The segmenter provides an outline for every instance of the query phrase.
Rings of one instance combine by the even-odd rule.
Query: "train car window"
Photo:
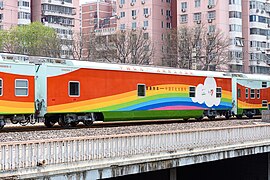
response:
[[[15,82],[15,96],[28,96],[28,80],[22,79],[16,79]]]
[[[267,87],[267,82],[262,82],[262,87]]]
[[[218,87],[216,89],[216,96],[217,98],[221,98],[222,96],[222,88]]]
[[[80,83],[75,81],[70,81],[69,84],[69,96],[73,96],[72,97],[76,96],[76,97],[80,96]]]
[[[3,94],[3,81],[4,80],[0,79],[0,96],[4,95]]]
[[[250,98],[253,99],[255,98],[255,91],[256,90],[252,89],[250,91]]]
[[[249,95],[249,89],[247,88],[246,87],[245,92],[246,99],[248,99]]]
[[[240,98],[241,98],[241,89],[238,89],[237,92],[237,97]]]
[[[144,92],[146,92],[145,89],[147,87],[143,84],[138,84],[137,87],[137,95],[140,97],[144,97],[146,93]]]
[[[260,90],[258,88],[257,93],[257,99],[260,99]]]
[[[268,102],[266,101],[268,100],[262,100],[262,107],[267,107]]]
[[[192,86],[190,86],[189,89],[189,97],[195,97],[196,93],[195,95],[196,91],[196,87]]]

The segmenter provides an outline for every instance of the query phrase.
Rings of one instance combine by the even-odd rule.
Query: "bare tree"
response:
[[[205,26],[200,24],[193,27],[184,26],[179,28],[177,31],[175,30],[170,31],[165,37],[166,37],[164,46],[168,48],[163,52],[163,58],[170,57],[168,63],[175,67],[190,69],[211,70],[224,70],[220,67],[228,63],[228,52],[229,42],[227,37],[219,30],[215,30],[210,32]],[[177,44],[172,43],[171,39],[177,39]],[[175,57],[175,60],[171,59]],[[177,38],[174,37],[177,36]]]
[[[201,70],[218,70],[222,71],[228,69],[223,69],[224,65],[228,64],[229,60],[228,56],[229,40],[220,30],[216,30],[213,32],[207,32],[205,29],[202,33],[201,38],[201,44],[198,49],[199,49],[197,59],[196,57],[197,63],[198,63]]]
[[[177,38],[177,29],[171,29],[167,31],[167,32],[163,37],[163,41],[162,56],[162,65],[164,66],[175,67],[179,67],[178,62],[177,45],[178,47]]]
[[[102,59],[108,62],[124,63],[133,64],[149,64],[150,59],[153,54],[153,46],[151,42],[150,38],[147,33],[145,33],[141,30],[136,31],[130,30],[123,31],[119,31],[114,34],[109,35],[105,36],[96,35],[94,43],[95,43],[95,48],[96,58],[102,60]]]

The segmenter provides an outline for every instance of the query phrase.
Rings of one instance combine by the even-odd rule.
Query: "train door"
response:
[[[47,112],[47,65],[44,63],[35,63],[35,100],[36,118],[42,118]]]

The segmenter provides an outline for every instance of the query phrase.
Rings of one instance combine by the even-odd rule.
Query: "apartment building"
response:
[[[269,66],[270,62],[269,49],[270,37],[270,18],[269,14],[270,10],[270,5],[268,0],[230,0],[226,1],[210,0],[177,0],[177,26],[179,27],[185,25],[190,26],[198,24],[203,24],[208,27],[209,31],[221,30],[225,36],[229,38],[230,42],[229,52],[228,56],[230,60],[229,67],[230,71],[234,72],[257,73],[270,74],[270,68]]]
[[[115,28],[116,26],[116,16],[115,18],[116,12],[115,5],[115,1],[111,0],[98,0],[95,2],[93,2],[82,4],[82,31],[85,35],[86,34],[92,31],[100,29],[105,31],[104,29],[108,30],[108,28]]]
[[[0,29],[8,29],[14,26],[19,25],[23,25],[31,23],[31,0],[0,0]]]
[[[88,52],[89,47],[87,46],[90,42],[88,44],[88,40],[89,42],[91,38],[91,34],[92,32],[95,36],[99,36],[99,38],[101,38],[105,39],[105,42],[110,40],[110,36],[111,36],[116,33],[116,4],[115,0],[96,0],[98,1],[86,3],[81,5],[82,11],[82,30],[83,38],[84,38],[86,42],[87,40],[85,48],[83,50],[83,56],[85,60],[87,60],[89,55],[89,50]],[[96,49],[102,51],[102,44],[96,44]],[[104,61],[101,59],[96,59],[96,61]]]
[[[79,0],[32,0],[32,22],[37,21],[41,22],[45,25],[54,28],[61,38],[68,41],[73,39],[74,35],[79,34],[80,34],[80,9]],[[61,51],[61,56],[64,58],[70,58],[71,56],[71,50],[72,49],[67,46],[63,46],[62,53]]]
[[[162,51],[163,41],[163,37],[167,30],[172,28],[171,0],[116,0],[117,7],[116,5],[117,11],[117,30],[127,30],[125,29],[134,30],[143,30],[146,37],[150,38],[154,46],[154,54],[152,58],[150,63],[156,65],[162,65],[163,57]]]

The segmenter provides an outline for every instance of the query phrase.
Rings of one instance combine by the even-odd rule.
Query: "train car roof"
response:
[[[222,78],[226,77],[230,77],[223,74],[225,74],[224,72],[220,72],[206,71],[193,70],[165,67],[146,66],[138,65],[123,64],[105,63],[81,61],[70,61],[71,64],[76,67],[87,68],[97,69],[114,70],[124,71],[139,72],[153,73],[164,74],[186,75],[197,76],[224,77]]]
[[[247,78],[251,80],[257,80],[266,81],[270,81],[270,76],[269,75],[259,74],[245,74],[246,78]]]

